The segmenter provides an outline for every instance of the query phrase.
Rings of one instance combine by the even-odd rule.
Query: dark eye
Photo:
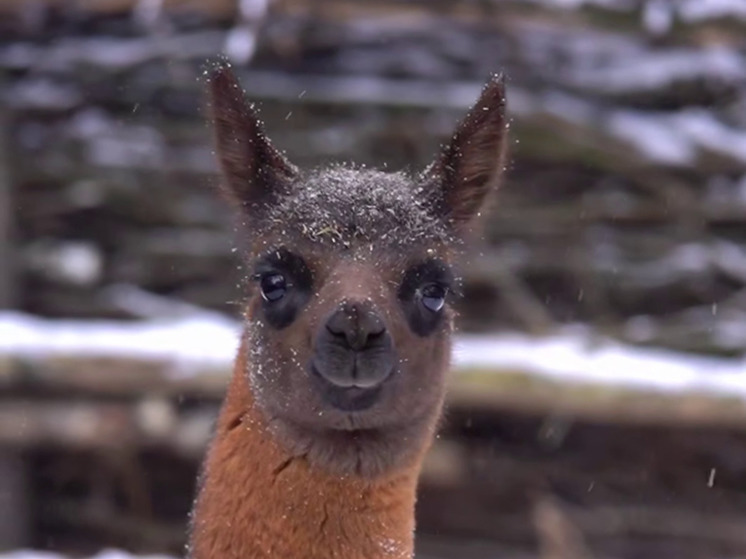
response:
[[[275,302],[281,299],[286,294],[287,288],[286,278],[281,274],[277,273],[273,273],[265,275],[260,278],[260,284],[261,294],[264,300],[268,302]]]
[[[423,306],[431,312],[439,312],[443,307],[445,303],[446,293],[446,289],[441,285],[433,283],[434,284],[427,284],[420,289],[420,298]]]

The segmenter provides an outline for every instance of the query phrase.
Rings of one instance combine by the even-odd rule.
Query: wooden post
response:
[[[15,272],[12,238],[12,231],[13,227],[12,220],[13,211],[12,204],[12,177],[10,167],[11,158],[9,152],[11,142],[8,136],[9,121],[7,109],[0,107],[0,310],[17,307],[15,283]]]
[[[29,518],[30,520],[28,480],[25,468],[24,460],[20,452],[6,449],[0,449],[0,519],[0,552],[23,547],[30,546]]]

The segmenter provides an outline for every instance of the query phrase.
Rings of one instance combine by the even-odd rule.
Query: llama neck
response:
[[[246,368],[242,350],[236,364],[236,369],[218,420],[216,431],[205,462],[202,483],[193,514],[190,553],[191,559],[255,559],[266,558],[301,559],[410,559],[413,554],[414,508],[419,464],[385,480],[368,481],[357,478],[332,476],[316,470],[302,457],[293,457],[277,444],[268,433],[261,412],[257,409],[244,372]]]

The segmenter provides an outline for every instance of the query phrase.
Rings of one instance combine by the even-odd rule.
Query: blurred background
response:
[[[418,558],[746,559],[746,0],[718,0],[0,0],[0,557],[28,557],[12,550],[30,549],[74,556],[133,554],[182,555],[194,482],[235,351],[244,275],[233,248],[230,212],[213,193],[215,168],[204,108],[204,70],[220,55],[230,60],[277,145],[302,167],[346,159],[391,170],[426,166],[492,72],[506,73],[512,138],[508,178],[488,223],[486,240],[465,266],[454,374],[444,429],[427,460],[418,505]]]

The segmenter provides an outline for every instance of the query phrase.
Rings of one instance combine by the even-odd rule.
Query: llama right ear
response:
[[[483,90],[481,96],[456,129],[449,143],[434,162],[424,173],[423,180],[425,189],[432,198],[436,214],[458,233],[462,235],[479,214],[490,194],[497,186],[504,167],[507,131],[506,125],[504,79],[500,76],[493,76]]]
[[[217,155],[222,175],[222,189],[229,201],[239,207],[250,211],[265,204],[273,195],[284,192],[299,172],[282,154],[271,145],[251,105],[245,100],[244,93],[236,77],[229,67],[221,66],[212,75],[209,81],[210,102]]]

